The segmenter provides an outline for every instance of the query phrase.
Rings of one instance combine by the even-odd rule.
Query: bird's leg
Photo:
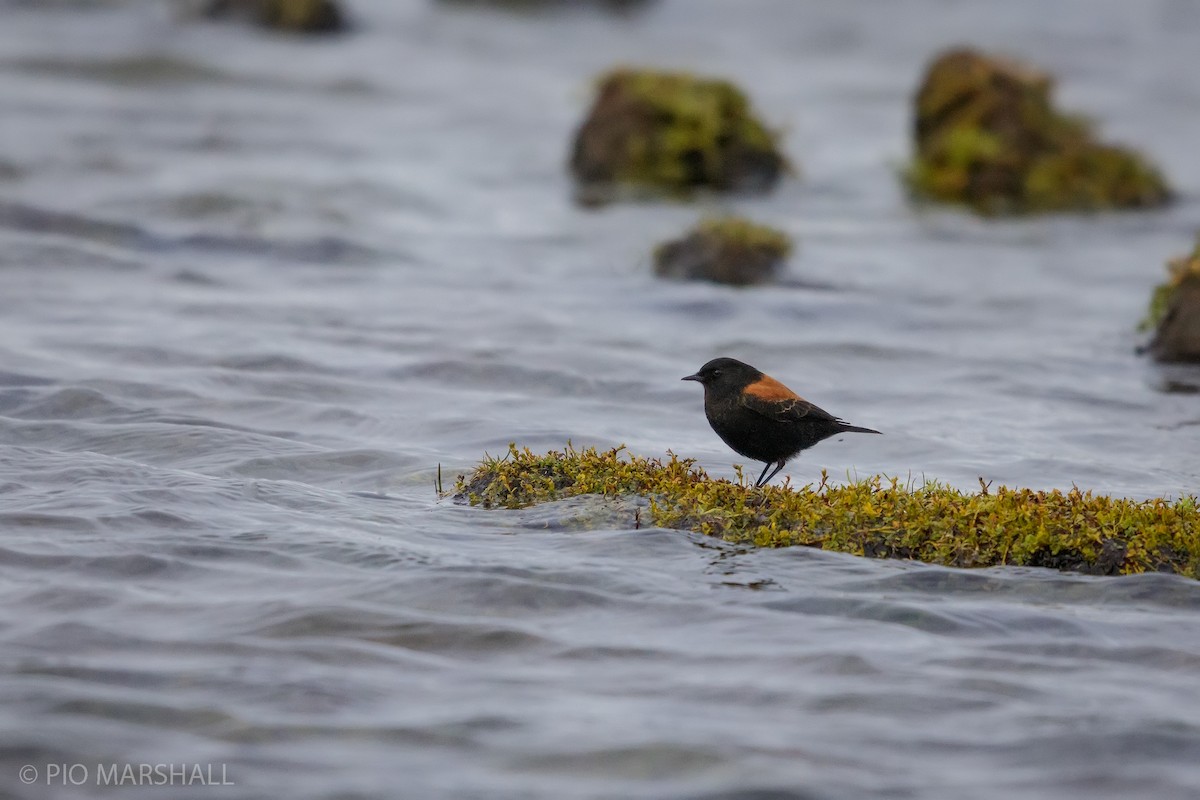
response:
[[[762,472],[754,485],[757,488],[761,486],[764,482],[764,478],[768,470],[772,467],[772,463],[768,462],[764,467]]]
[[[760,487],[770,482],[771,479],[783,469],[786,463],[785,461],[780,461],[773,464],[769,463],[765,466],[763,471],[755,485],[756,487]],[[767,471],[772,466],[776,467],[768,476]]]
[[[764,481],[764,485],[768,484],[786,465],[786,461],[779,461],[776,465],[775,469],[768,475]]]

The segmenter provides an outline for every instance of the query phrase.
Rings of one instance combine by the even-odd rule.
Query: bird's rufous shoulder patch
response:
[[[764,375],[756,381],[750,384],[745,388],[745,392],[766,401],[800,400],[801,398],[786,386],[771,377]]]

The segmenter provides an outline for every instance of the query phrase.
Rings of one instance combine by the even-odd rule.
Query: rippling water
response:
[[[793,480],[881,472],[972,487],[977,480],[1143,496],[1197,491],[1200,371],[1157,367],[1136,356],[1135,326],[1166,258],[1187,249],[1200,216],[1200,83],[1194,65],[1200,13],[1190,2],[736,2],[663,0],[636,13],[503,14],[449,4],[359,0],[355,33],[319,42],[272,36],[245,28],[181,22],[159,3],[0,4],[0,796],[145,796],[153,789],[96,787],[98,764],[222,764],[231,786],[176,789],[190,796],[488,798],[1195,798],[1200,791],[1200,584],[1168,575],[1102,579],[1023,569],[963,571],[805,550],[749,551],[681,532],[632,529],[636,503],[574,500],[519,512],[486,512],[435,500],[437,464],[452,476],[515,441],[537,448],[625,443],[638,454],[680,453],[727,477],[735,460],[704,423],[697,387],[677,380],[716,354],[736,355],[768,370],[832,411],[888,434],[822,443],[788,468]],[[894,176],[907,151],[907,98],[931,53],[964,40],[1026,56],[1059,75],[1062,104],[1099,117],[1104,135],[1141,146],[1173,177],[1182,201],[1168,212],[993,222],[907,206]],[[724,74],[746,85],[804,174],[767,198],[583,210],[573,207],[563,161],[595,73],[615,63],[644,63]],[[733,209],[790,231],[800,242],[788,285],[741,291],[653,280],[649,249],[716,209]],[[86,766],[81,786],[52,777],[54,764]]]

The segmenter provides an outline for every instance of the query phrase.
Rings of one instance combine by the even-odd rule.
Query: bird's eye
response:
[[[720,377],[721,373],[721,370],[717,369],[719,370],[714,370],[710,373],[712,378],[716,378]]]

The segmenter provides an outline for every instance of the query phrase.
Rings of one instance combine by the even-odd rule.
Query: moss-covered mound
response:
[[[681,73],[618,69],[601,78],[597,97],[588,116],[576,134],[569,166],[586,200],[608,195],[619,186],[660,193],[682,194],[701,187],[721,191],[767,191],[774,185],[787,165],[777,146],[777,136],[755,117],[744,94],[730,82]]]
[[[1156,332],[1147,349],[1155,359],[1165,362],[1200,361],[1200,238],[1190,254],[1171,260],[1168,265],[1168,280],[1154,289],[1147,317],[1143,322],[1143,329],[1153,328]]]
[[[518,11],[532,11],[579,7],[592,7],[619,12],[632,11],[648,5],[655,0],[440,0],[444,4],[467,6],[481,6]]]
[[[247,18],[265,27],[283,31],[301,33],[330,33],[344,30],[347,26],[346,17],[340,5],[334,0],[207,0],[200,8],[200,14],[211,18],[232,17]]]
[[[730,541],[769,547],[803,545],[873,557],[896,557],[960,567],[1007,565],[1043,566],[1102,575],[1163,571],[1200,578],[1200,513],[1195,499],[1138,501],[1098,496],[1075,489],[1067,493],[1003,488],[966,493],[935,484],[913,487],[879,476],[842,486],[829,485],[824,478],[818,487],[767,486],[761,489],[708,476],[690,461],[671,456],[665,461],[624,455],[621,448],[605,452],[572,449],[540,455],[512,446],[506,457],[486,459],[471,476],[458,480],[458,499],[491,508],[517,508],[574,495],[639,496],[649,498],[649,525],[698,531]]]
[[[930,65],[915,98],[915,157],[905,177],[915,196],[944,202],[965,204],[980,213],[989,214],[1151,207],[1167,203],[1171,193],[1157,169],[1133,150],[1097,143],[1086,119],[1058,112],[1052,104],[1053,81],[1048,75],[1026,65],[957,48],[941,55]]]
[[[787,235],[770,227],[758,225],[740,217],[724,217],[703,220],[683,238],[660,244],[654,251],[655,272],[659,277],[687,280],[704,280],[733,285],[749,285],[768,281],[774,277],[790,253],[792,245]]]

